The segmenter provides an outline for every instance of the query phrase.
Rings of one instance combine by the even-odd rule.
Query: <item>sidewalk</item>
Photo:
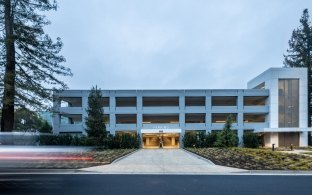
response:
[[[209,174],[240,173],[245,172],[246,170],[234,168],[215,165],[211,162],[196,155],[185,151],[181,149],[141,149],[134,153],[111,164],[80,169],[84,171],[94,172],[110,174]]]
[[[295,150],[283,151],[279,151],[281,152],[293,154],[297,154],[311,157],[312,153],[310,154],[303,154],[307,152],[312,152],[312,151],[300,149],[293,149]]]

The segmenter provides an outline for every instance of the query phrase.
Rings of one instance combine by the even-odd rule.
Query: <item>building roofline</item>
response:
[[[269,68],[261,73],[255,77],[251,79],[247,82],[247,84],[254,80],[257,80],[255,79],[260,78],[269,73],[273,71],[282,71],[280,70],[287,71],[294,71],[294,69],[295,69],[299,71],[305,71],[308,69],[304,67],[272,67],[270,68]]]

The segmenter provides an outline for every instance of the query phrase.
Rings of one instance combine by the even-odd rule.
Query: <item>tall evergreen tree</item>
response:
[[[52,99],[52,90],[67,88],[66,84],[59,80],[58,76],[71,76],[72,74],[69,68],[64,67],[62,64],[65,60],[64,56],[58,55],[63,45],[59,37],[54,43],[51,38],[44,32],[43,27],[50,23],[42,13],[45,11],[56,10],[57,5],[55,0],[0,0],[0,26],[2,30],[0,33],[0,47],[1,51],[0,62],[0,74],[1,82],[0,87],[3,86],[2,92],[2,108],[1,131],[12,131],[14,122],[14,111],[15,105],[28,105],[32,107],[37,108],[44,106],[47,101]]]
[[[101,139],[107,136],[105,121],[103,107],[103,99],[102,95],[101,90],[96,87],[92,87],[88,100],[88,107],[87,109],[88,117],[85,118],[86,122],[86,131],[89,137],[97,138]]]
[[[300,25],[297,29],[293,30],[291,38],[289,41],[289,48],[287,51],[288,55],[284,55],[284,63],[285,67],[306,67],[308,70],[308,90],[307,88],[308,94],[308,126],[311,127],[312,107],[312,79],[312,28],[311,23],[309,20],[309,16],[308,9],[304,9],[303,14],[300,20]]]
[[[232,115],[230,115],[228,116],[223,129],[222,131],[218,133],[216,143],[215,141],[215,146],[220,147],[236,147],[238,144],[238,138],[234,131],[231,129],[232,127],[233,120]]]

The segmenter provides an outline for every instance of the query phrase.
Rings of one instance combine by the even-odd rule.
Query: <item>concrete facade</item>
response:
[[[117,132],[136,132],[138,133],[150,131],[154,133],[158,131],[162,133],[170,133],[171,130],[180,133],[180,141],[186,131],[202,131],[209,132],[222,129],[224,125],[224,116],[230,114],[234,115],[235,121],[232,128],[236,130],[241,143],[243,134],[245,130],[261,133],[266,133],[264,139],[266,147],[274,143],[278,146],[278,132],[296,132],[300,133],[300,146],[307,146],[307,125],[307,70],[304,68],[271,68],[249,82],[248,83],[248,89],[218,89],[214,90],[202,89],[197,90],[193,89],[179,90],[102,90],[102,96],[108,98],[107,105],[103,108],[109,119],[107,125],[107,130],[114,135]],[[55,134],[64,133],[85,133],[84,127],[85,119],[87,112],[89,90],[66,90],[60,93],[55,94],[54,109],[56,113],[53,117],[53,130]],[[299,97],[299,107],[300,119],[299,126],[295,128],[278,128],[278,79],[294,78],[299,79],[300,87]],[[161,117],[168,118],[168,121],[164,123],[157,123],[157,121],[162,121]],[[255,90],[261,83],[264,83],[264,87]],[[69,102],[67,105],[62,105],[62,99]],[[174,105],[170,105],[165,102],[167,98]],[[122,98],[126,98],[126,105],[122,102]],[[126,120],[132,120],[128,125]],[[147,103],[149,97],[153,99]],[[200,101],[194,104],[191,101]],[[163,102],[159,101],[164,98]]]
[[[260,132],[265,133],[268,135],[264,145],[274,144],[279,145],[278,133],[285,132],[298,132],[300,136],[299,145],[302,146],[307,146],[308,138],[308,131],[312,131],[308,126],[308,111],[307,104],[308,106],[307,87],[307,68],[270,68],[255,78],[248,82],[248,88],[253,88],[260,85],[260,84],[264,84],[264,88],[270,90],[269,103],[269,112],[268,116],[269,120],[269,127],[265,128],[261,130],[257,130],[254,132]],[[278,98],[279,94],[279,90],[278,83],[280,79],[299,79],[299,126],[295,127],[287,128],[279,128],[279,102]]]

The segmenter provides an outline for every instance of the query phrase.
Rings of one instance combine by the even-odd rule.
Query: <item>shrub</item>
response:
[[[185,132],[183,139],[184,147],[191,147],[195,146],[196,140],[196,136],[195,132]]]
[[[123,149],[130,148],[139,148],[141,143],[140,137],[139,134],[121,133],[123,134],[118,134],[112,137],[111,142],[111,148],[119,148]]]
[[[238,138],[234,131],[230,130],[232,131],[225,131],[227,132],[221,131],[221,132],[217,134],[217,139],[214,145],[216,147],[237,147],[238,145]]]
[[[116,148],[125,149],[129,149],[140,148],[141,144],[141,142],[139,134],[119,134],[115,135],[115,136],[110,134],[106,137],[101,139],[93,137],[79,136],[74,136],[67,134],[59,135],[40,135],[39,139],[40,141],[40,145],[68,145],[75,146],[95,146],[100,147],[104,149],[112,149]]]
[[[218,132],[213,131],[213,132],[210,133],[210,132],[206,135],[205,146],[206,147],[214,147],[215,145],[216,139],[217,141]]]
[[[42,120],[42,124],[40,128],[39,127],[39,132],[42,133],[52,133],[52,127],[46,120]]]
[[[39,139],[40,145],[58,145],[58,135],[40,135]]]
[[[243,141],[244,147],[251,148],[258,148],[260,144],[259,136],[257,134],[249,132],[245,133],[244,133],[243,137]]]
[[[62,135],[58,135],[57,138],[58,145],[71,145],[73,138],[74,137],[68,134],[60,134]]]
[[[81,146],[85,146],[86,144],[86,138],[85,136],[77,137],[79,136],[74,136],[67,134],[54,135],[50,134],[52,135],[40,135],[39,139],[40,141],[40,145],[64,145]]]
[[[69,145],[74,146],[86,146],[87,144],[87,137],[83,135],[84,136],[76,136],[78,135],[72,137],[72,139],[71,144]]]
[[[193,131],[189,132],[186,132],[183,138],[184,147],[195,147],[200,148],[207,147],[211,139],[207,140],[207,137],[211,135],[210,134],[206,135],[204,131]]]

